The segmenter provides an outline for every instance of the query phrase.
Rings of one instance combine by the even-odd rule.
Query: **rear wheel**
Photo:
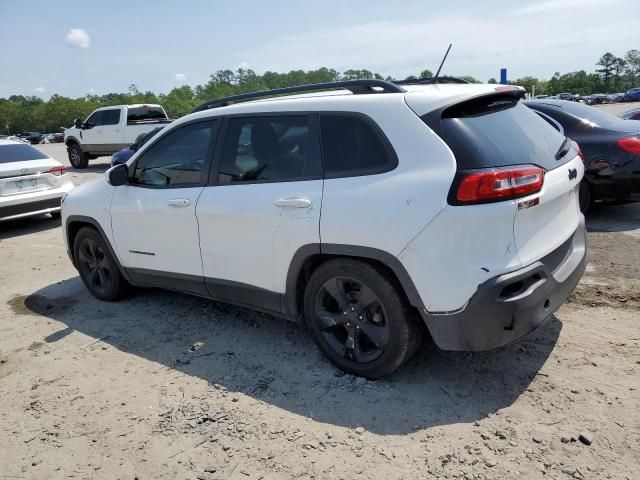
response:
[[[87,167],[89,158],[88,156],[81,148],[77,143],[73,143],[68,146],[68,154],[69,160],[72,166],[77,169],[83,169]]]
[[[591,206],[593,202],[591,188],[585,179],[580,183],[579,194],[579,203],[580,209],[583,214],[587,212]]]
[[[96,230],[90,227],[84,227],[78,232],[74,241],[74,257],[81,279],[92,295],[99,299],[110,301],[120,298],[126,292],[128,285],[121,273],[116,262],[101,236]]]
[[[314,339],[321,350],[336,366],[349,373],[370,378],[376,378],[392,373],[414,354],[420,342],[422,332],[413,312],[407,305],[399,290],[387,277],[386,273],[367,263],[348,259],[336,259],[321,265],[313,274],[306,288],[304,301],[305,319]]]

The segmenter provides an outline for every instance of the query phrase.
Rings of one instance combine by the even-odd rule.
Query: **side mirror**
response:
[[[128,184],[128,169],[126,164],[118,164],[109,169],[105,172],[105,176],[109,184],[115,187]]]
[[[73,122],[74,126],[74,127],[79,129],[82,128],[82,125],[79,119],[75,118]]]

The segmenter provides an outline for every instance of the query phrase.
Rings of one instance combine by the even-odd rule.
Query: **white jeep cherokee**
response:
[[[134,155],[128,163],[110,168],[104,180],[82,185],[69,194],[63,204],[63,230],[69,254],[87,288],[98,299],[113,300],[121,296],[129,285],[163,287],[257,309],[304,323],[325,355],[342,370],[372,378],[393,372],[414,353],[420,342],[424,323],[437,346],[450,350],[485,350],[513,342],[540,326],[566,299],[582,276],[586,263],[584,218],[578,206],[578,187],[584,173],[579,148],[520,102],[522,88],[473,84],[398,85],[376,80],[340,82],[241,95],[208,102],[170,125]],[[308,92],[301,95],[263,98],[293,92]]]

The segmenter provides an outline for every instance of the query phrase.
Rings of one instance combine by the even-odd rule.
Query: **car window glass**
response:
[[[103,113],[104,115],[103,120],[103,124],[106,125],[116,125],[119,123],[120,115],[120,110],[118,109],[113,109],[109,110],[105,110]]]
[[[178,128],[170,132],[148,148],[142,155],[136,163],[133,182],[141,185],[162,186],[199,185],[202,178],[202,172],[214,134],[215,122],[200,122]]]
[[[359,117],[342,115],[324,114],[320,116],[321,130],[321,138],[322,150],[325,172],[327,176],[341,176],[357,174],[377,173],[393,169],[397,163],[395,156],[385,144],[383,140],[370,123]]]
[[[45,159],[49,157],[39,150],[32,146],[27,144],[8,144],[4,145],[0,145],[0,164],[25,161],[37,159]]]
[[[104,117],[104,111],[99,111],[95,112],[89,117],[85,123],[88,125],[92,126],[96,126],[103,125]]]
[[[265,116],[233,118],[229,120],[220,162],[219,183],[225,184],[230,183],[262,181],[276,181],[317,178],[322,175],[321,164],[311,145],[309,129],[309,119],[307,115],[287,115],[285,116]]]

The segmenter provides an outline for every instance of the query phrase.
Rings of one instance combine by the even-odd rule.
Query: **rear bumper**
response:
[[[562,245],[545,257],[522,269],[495,277],[480,285],[464,310],[451,314],[436,315],[423,311],[422,315],[437,346],[445,350],[470,351],[488,350],[509,344],[525,336],[537,328],[557,310],[566,300],[581,278],[586,268],[586,235],[584,217],[574,234]]]
[[[53,212],[61,210],[61,203],[63,196],[74,188],[74,184],[70,181],[64,181],[60,187],[53,189],[44,190],[33,192],[28,192],[24,194],[0,197],[0,221],[11,220],[28,216]]]

